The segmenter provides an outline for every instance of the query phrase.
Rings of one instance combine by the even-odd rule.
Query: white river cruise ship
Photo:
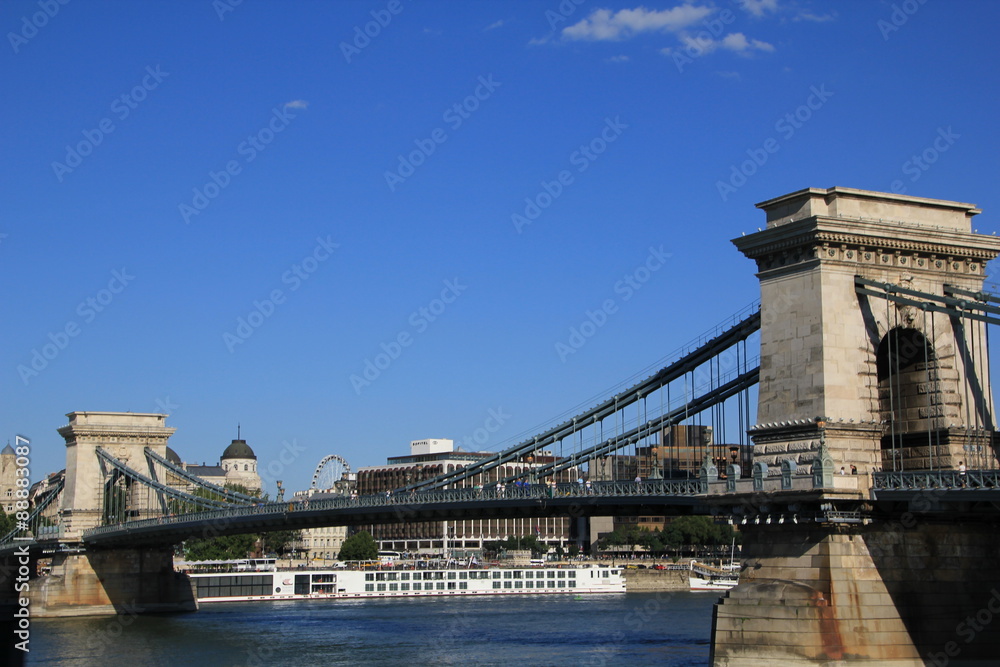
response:
[[[625,593],[625,581],[620,568],[601,566],[543,567],[469,569],[397,569],[351,570],[339,569],[194,573],[189,575],[195,583],[197,600],[202,603],[241,601],[391,597],[555,594]]]

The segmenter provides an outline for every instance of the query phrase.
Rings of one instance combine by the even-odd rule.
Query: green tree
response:
[[[211,560],[227,560],[247,558],[254,550],[258,537],[252,534],[234,535],[205,539],[195,539],[189,540],[184,543],[185,558],[190,561]]]
[[[13,515],[7,515],[0,507],[0,538],[15,529],[16,525],[16,521]]]
[[[609,547],[628,547],[627,550],[631,550],[638,546],[645,546],[651,534],[647,529],[635,526],[617,528],[604,537],[600,542],[601,548],[606,549]]]
[[[539,541],[537,537],[533,535],[525,535],[527,536],[516,537],[512,536],[502,540],[488,541],[483,544],[484,550],[489,553],[496,554],[502,551],[519,550],[530,550],[533,555],[539,555],[547,553],[549,548],[544,542]]]
[[[339,560],[375,560],[378,556],[378,547],[376,542],[372,535],[366,531],[361,531],[349,537],[343,542],[339,555]]]
[[[285,554],[291,551],[291,544],[296,541],[301,539],[301,531],[293,530],[283,530],[281,531],[274,531],[260,534],[261,550],[264,554],[270,553]]]
[[[259,543],[261,553],[276,553],[283,554],[291,551],[291,543],[301,538],[301,531],[289,530],[276,531],[202,539],[187,540],[184,545],[185,557],[189,560],[223,560],[247,558],[256,550]],[[232,491],[259,497],[259,492],[253,492],[243,485],[232,483],[226,483],[225,488]],[[208,489],[200,488],[194,491],[192,495],[204,498],[221,499],[216,493]],[[196,511],[193,507],[185,508],[177,501],[171,501],[171,511]]]

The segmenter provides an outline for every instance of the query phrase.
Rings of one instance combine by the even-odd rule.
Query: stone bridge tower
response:
[[[197,606],[190,578],[173,571],[173,547],[167,546],[78,551],[57,551],[52,557],[50,573],[32,582],[29,595],[32,617],[49,617],[126,613],[145,613],[193,611]],[[109,508],[105,501],[110,495],[121,502],[112,509],[127,512],[128,518],[142,518],[146,512],[161,509],[150,492],[113,473],[105,477],[96,451],[100,447],[138,473],[153,477],[143,450],[148,447],[165,459],[168,439],[176,429],[165,426],[166,414],[99,412],[72,412],[67,415],[69,423],[57,431],[65,438],[67,451],[65,484],[59,508],[60,541],[65,543],[82,542],[83,531],[100,525]]]
[[[969,614],[990,605],[1000,586],[1000,520],[992,510],[966,496],[944,508],[941,488],[904,502],[881,501],[871,493],[871,471],[996,467],[991,445],[995,430],[984,325],[960,312],[930,312],[924,305],[954,290],[981,291],[987,262],[1000,254],[1000,239],[972,233],[971,218],[981,211],[969,204],[841,188],[802,190],[758,204],[767,216],[767,229],[733,241],[741,252],[757,262],[762,314],[758,422],[753,428],[756,493],[717,495],[718,512],[743,517],[741,583],[717,603],[713,620],[712,664],[716,667],[756,667],[760,665],[860,665],[905,667],[994,664],[1000,652],[1000,626],[995,622],[970,641],[955,634]],[[809,488],[761,486],[764,470],[776,472],[785,460],[807,467],[822,460]],[[887,291],[873,283],[892,284],[903,302],[881,298]],[[822,457],[813,451],[826,441]]]
[[[819,437],[817,420],[823,417],[825,440],[836,470],[855,465],[861,474],[874,470],[918,470],[996,465],[990,445],[995,424],[990,391],[984,324],[856,293],[856,276],[943,296],[947,286],[980,292],[987,262],[1000,254],[1000,238],[973,234],[971,218],[981,212],[970,204],[835,187],[828,189],[806,189],[757,204],[766,213],[767,229],[733,240],[738,249],[757,263],[761,292],[762,323],[758,423],[751,431],[755,444],[754,460],[764,462],[776,473],[783,458],[808,466],[813,461]]]
[[[143,450],[147,446],[161,456],[166,457],[167,440],[176,429],[165,426],[166,414],[99,412],[73,412],[68,414],[69,424],[57,430],[66,441],[67,453],[66,484],[60,507],[63,541],[81,541],[83,531],[101,525],[105,492],[103,475],[96,451],[99,446],[134,470],[149,476],[150,472]],[[129,498],[130,506],[136,511],[141,511],[144,498]]]

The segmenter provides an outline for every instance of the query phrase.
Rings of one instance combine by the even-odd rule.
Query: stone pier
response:
[[[1000,551],[1000,526],[989,522],[929,522],[924,516],[835,529],[814,525],[756,525],[745,531],[742,583],[719,601],[713,614],[713,646],[711,664],[716,667],[776,667],[810,665],[853,665],[985,667],[1000,661],[1000,572],[995,561]]]
[[[971,219],[981,212],[972,204],[842,188],[810,188],[757,204],[766,213],[767,229],[733,240],[740,251],[756,263],[761,287],[761,359],[757,425],[752,426],[755,475],[776,477],[785,469],[814,475],[813,491],[764,492],[768,480],[755,478],[760,496],[719,500],[720,512],[743,517],[744,549],[740,584],[719,602],[714,612],[712,664],[717,667],[769,667],[861,664],[898,667],[996,665],[1000,655],[1000,520],[995,509],[971,502],[939,510],[929,496],[919,499],[928,507],[878,506],[870,492],[870,472],[997,467],[993,446],[996,430],[984,324],[959,313],[935,312],[916,299],[895,302],[858,290],[859,281],[943,297],[951,290],[981,291],[988,262],[1000,255],[1000,238],[973,233]],[[857,475],[830,474],[857,469]]]
[[[30,609],[33,617],[59,617],[196,611],[198,607],[190,577],[173,571],[171,547],[163,548],[120,549],[102,551],[96,550],[78,554],[61,553],[54,555],[50,574],[30,581]]]

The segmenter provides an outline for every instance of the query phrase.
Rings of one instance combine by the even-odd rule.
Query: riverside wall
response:
[[[675,591],[687,591],[690,587],[689,580],[690,570],[624,569],[624,574],[626,585],[626,592],[633,593]]]

